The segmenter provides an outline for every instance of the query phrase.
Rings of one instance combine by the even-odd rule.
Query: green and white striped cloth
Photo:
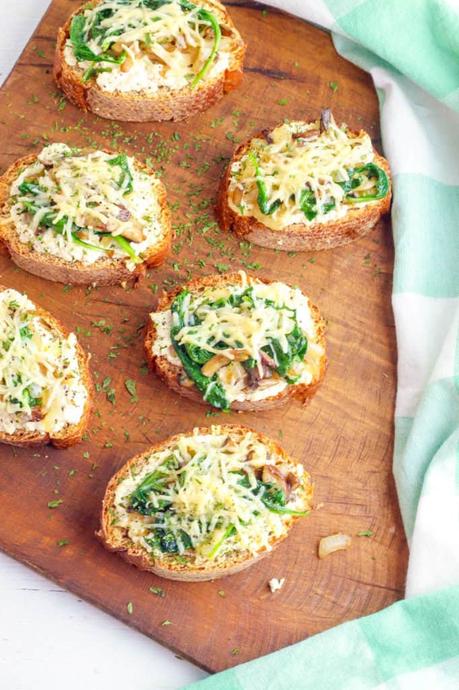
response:
[[[411,547],[405,600],[371,616],[347,623],[278,652],[189,686],[189,690],[459,690],[459,0],[272,0],[269,4],[287,10],[332,31],[337,52],[372,74],[380,102],[383,145],[394,175],[393,225],[395,248],[393,299],[398,347],[398,391],[396,404],[394,470],[405,529]]]

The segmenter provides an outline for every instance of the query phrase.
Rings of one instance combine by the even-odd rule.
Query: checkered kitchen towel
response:
[[[272,4],[332,30],[337,52],[372,74],[379,99],[384,150],[394,174],[394,200],[392,212],[395,249],[393,300],[398,346],[398,388],[396,408],[394,470],[405,529],[411,547],[406,593],[407,599],[369,617],[347,623],[271,655],[230,670],[189,687],[198,690],[459,690],[459,0],[270,0]]]

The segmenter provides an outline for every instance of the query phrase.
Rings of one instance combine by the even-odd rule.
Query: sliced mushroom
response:
[[[262,130],[262,134],[267,143],[272,144],[274,141],[270,132],[271,131],[267,129],[263,129],[265,130]]]
[[[266,365],[272,369],[276,369],[276,363],[274,359],[269,355],[262,350],[261,349],[260,355],[262,363]]]
[[[304,142],[313,140],[319,137],[320,132],[319,129],[310,129],[305,131],[292,134],[292,139],[297,141],[297,144],[301,146],[303,141]]]
[[[31,411],[31,417],[32,421],[41,421],[44,417],[44,415],[41,407],[33,407]]]
[[[235,205],[235,206],[239,206],[242,200],[243,196],[243,190],[236,186],[232,193],[232,198]]]
[[[262,481],[266,483],[273,484],[279,487],[283,492],[287,500],[290,493],[290,489],[286,478],[278,468],[274,465],[267,464],[263,467],[262,474]]]
[[[249,358],[249,354],[245,349],[241,348],[242,349],[232,349],[229,351],[235,361],[244,361],[248,359]]]
[[[122,228],[121,232],[117,232],[116,234],[119,234],[125,237],[125,238],[134,242],[141,242],[145,239],[142,226],[132,219],[127,226]]]
[[[327,109],[323,109],[321,112],[320,121],[320,133],[327,131],[329,127],[332,122],[332,115],[331,111],[328,107]]]
[[[124,222],[128,221],[131,217],[131,213],[130,212],[125,206],[121,205],[119,205],[120,210],[118,214],[118,219]]]
[[[211,376],[224,366],[228,364],[230,360],[225,356],[220,354],[216,354],[209,360],[205,363],[201,370],[203,375],[210,377]]]

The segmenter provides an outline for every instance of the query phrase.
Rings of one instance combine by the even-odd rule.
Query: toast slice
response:
[[[81,109],[92,111],[101,117],[121,121],[143,121],[182,120],[209,107],[238,85],[242,77],[245,46],[226,9],[218,0],[197,0],[195,4],[187,0],[129,0],[98,0],[84,5],[75,11],[58,33],[54,64],[54,79],[69,100]]]
[[[93,387],[88,364],[88,357],[79,344],[74,334],[69,332],[49,313],[35,304],[24,294],[0,285],[0,441],[11,445],[31,447],[44,445],[49,443],[59,448],[66,448],[81,441],[88,424],[93,395]]]
[[[253,243],[264,247],[286,251],[312,251],[332,248],[346,244],[367,234],[390,208],[391,196],[391,180],[388,162],[373,148],[369,135],[364,131],[350,131],[346,125],[337,126],[329,110],[324,110],[319,120],[307,123],[301,121],[285,122],[271,130],[265,130],[237,148],[233,155],[220,184],[217,203],[217,216],[222,227]]]
[[[324,377],[327,363],[325,349],[324,323],[316,306],[298,289],[276,281],[264,281],[241,273],[214,275],[194,280],[163,295],[159,300],[156,311],[150,315],[145,336],[145,354],[150,366],[169,387],[183,397],[221,409],[252,411],[277,407],[293,397],[305,405],[313,397]]]
[[[224,425],[200,428],[168,438],[129,460],[111,479],[104,495],[100,530],[97,534],[107,549],[116,552],[132,565],[168,579],[187,581],[201,581],[214,579],[239,572],[270,553],[287,536],[293,524],[311,510],[313,489],[308,473],[274,441],[262,434],[241,426]]]
[[[146,166],[128,156],[107,151],[91,151],[76,149],[58,143],[48,145],[37,155],[30,155],[15,162],[0,178],[0,241],[17,265],[29,272],[52,281],[74,284],[112,285],[139,278],[148,268],[160,265],[169,253],[172,233],[165,187]]]

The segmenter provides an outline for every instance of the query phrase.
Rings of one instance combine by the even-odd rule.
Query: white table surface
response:
[[[176,658],[172,652],[60,588],[19,563],[0,553],[0,688],[7,690],[108,690],[175,690],[207,675],[189,663]],[[0,42],[0,83],[5,79],[39,20],[48,6],[50,0],[3,0],[0,4],[0,19],[2,27],[2,38]]]

